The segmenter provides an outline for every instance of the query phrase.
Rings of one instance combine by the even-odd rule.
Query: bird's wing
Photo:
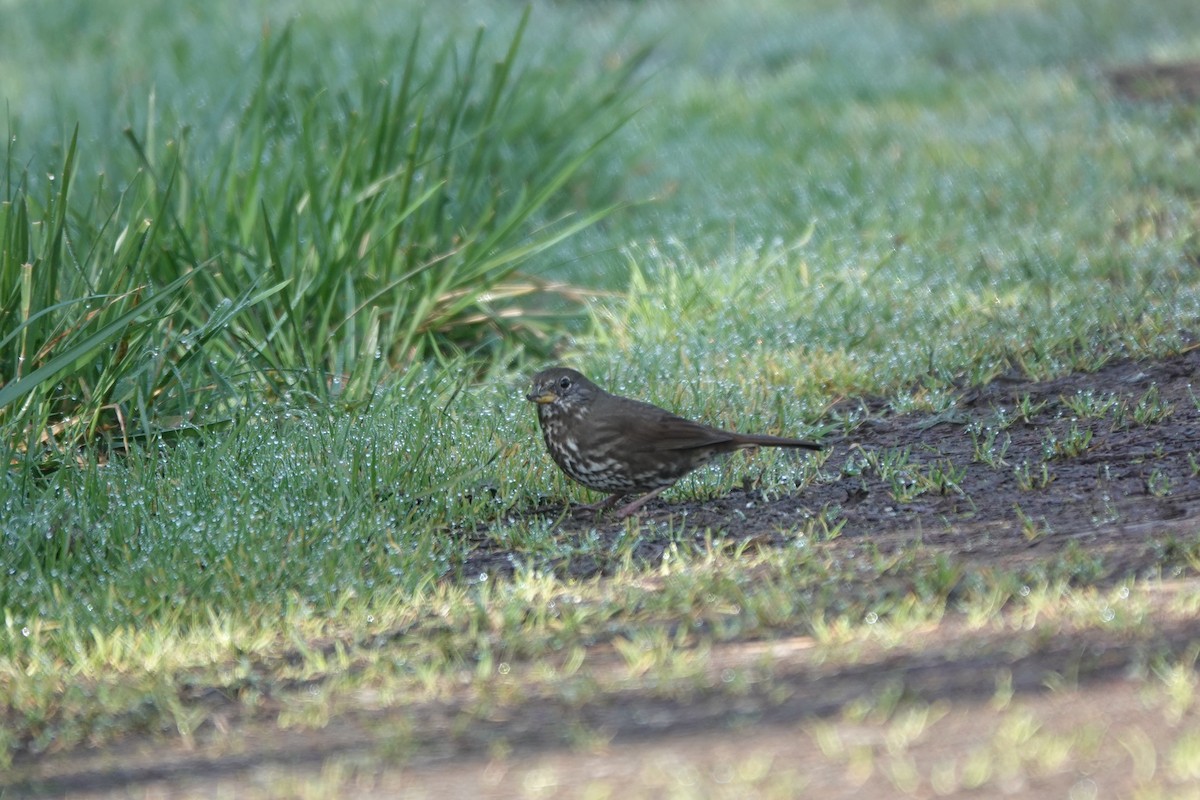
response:
[[[728,432],[680,417],[663,409],[640,401],[628,400],[635,408],[629,408],[630,413],[614,415],[607,421],[613,434],[620,433],[632,449],[642,452],[683,450],[718,445],[730,441],[732,437]]]

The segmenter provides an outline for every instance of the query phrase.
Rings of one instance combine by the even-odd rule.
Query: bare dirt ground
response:
[[[108,747],[18,759],[11,777],[0,777],[0,798],[34,796],[194,797],[199,796],[479,796],[512,797],[605,796],[776,796],[937,795],[970,782],[971,761],[1005,746],[1014,715],[1030,720],[1031,734],[992,754],[979,796],[1120,796],[1161,777],[1169,797],[1194,791],[1185,767],[1169,773],[1168,756],[1189,722],[1200,732],[1200,710],[1168,723],[1145,689],[1146,654],[1194,659],[1200,639],[1200,619],[1179,609],[1178,599],[1200,592],[1185,546],[1200,534],[1200,387],[1191,386],[1200,364],[1200,346],[1166,360],[1116,362],[1098,372],[1038,382],[1009,377],[966,393],[951,415],[877,413],[834,448],[867,452],[909,448],[913,464],[951,463],[966,467],[953,488],[900,502],[878,475],[845,476],[778,498],[740,490],[702,503],[658,501],[646,507],[645,518],[663,520],[687,511],[688,529],[719,528],[770,548],[798,521],[835,504],[846,524],[828,546],[851,555],[867,544],[885,551],[919,541],[961,563],[1016,567],[1071,550],[1099,557],[1095,585],[1143,576],[1158,612],[1138,635],[1064,629],[1052,637],[984,636],[950,616],[914,641],[858,654],[852,668],[833,668],[812,657],[812,641],[803,636],[715,644],[710,655],[713,685],[673,699],[638,689],[579,703],[537,698],[486,719],[453,703],[340,714],[319,731],[281,730],[267,713],[243,720],[233,700],[191,742],[134,739]],[[896,720],[859,719],[848,711],[890,686],[932,717],[900,752],[895,748]],[[1090,392],[1133,410],[1154,386],[1165,418],[1145,426],[1112,416],[1081,418],[1065,400]],[[1033,412],[1009,425],[1002,466],[979,462],[969,429],[1022,407]],[[1031,487],[1014,465],[1041,465],[1047,441],[1069,439],[1072,426],[1092,435],[1083,452],[1050,459],[1051,481]],[[482,542],[466,571],[504,572],[509,559]],[[758,670],[759,678],[735,693],[725,690],[719,677],[735,669]],[[1061,759],[1048,759],[1037,738],[1076,737],[1074,749]],[[601,642],[586,663],[596,670],[621,659]],[[569,517],[560,535],[598,527],[595,517]],[[652,563],[666,545],[647,539],[639,555]],[[617,536],[623,523],[600,520],[601,534]],[[999,685],[1007,685],[1012,699],[999,708],[995,699]],[[587,564],[571,564],[570,572],[587,573]],[[1085,747],[1078,732],[1093,731]]]
[[[1072,542],[1103,558],[1115,575],[1124,576],[1155,567],[1162,555],[1159,537],[1172,533],[1187,535],[1200,531],[1200,482],[1189,456],[1200,458],[1199,388],[1190,385],[1200,366],[1200,351],[1194,350],[1181,357],[1156,363],[1132,362],[1113,365],[1093,375],[1072,375],[1039,384],[1005,378],[970,392],[951,414],[873,418],[842,443],[869,452],[910,447],[912,465],[925,473],[938,464],[968,467],[954,490],[924,493],[909,503],[896,502],[887,483],[874,474],[821,485],[792,497],[761,504],[739,491],[691,511],[689,522],[696,526],[726,524],[735,511],[746,507],[745,532],[770,537],[800,516],[836,503],[845,522],[841,534],[849,539],[867,536],[878,546],[920,538],[925,545],[944,549],[958,558],[995,565],[1035,559]],[[1082,419],[1063,400],[1083,394],[1112,395],[1130,409],[1153,387],[1158,389],[1161,403],[1174,410],[1162,423],[1114,427],[1112,417]],[[993,425],[1000,409],[1011,419],[1020,405],[1038,410],[1004,430],[1009,442],[999,468],[974,461],[976,442],[968,432],[973,424]],[[1042,461],[1048,441],[1065,442],[1073,436],[1072,430],[1091,435],[1084,453]],[[1040,464],[1046,463],[1048,483],[1041,487]],[[1031,536],[1026,525],[1033,524],[1040,533]],[[1018,468],[1029,463],[1028,477]]]

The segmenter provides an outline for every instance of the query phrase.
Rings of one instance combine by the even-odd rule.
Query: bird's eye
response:
[[[571,386],[571,378],[564,376],[559,380],[559,385],[562,390],[568,390]]]

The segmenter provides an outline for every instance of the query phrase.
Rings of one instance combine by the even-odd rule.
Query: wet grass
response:
[[[651,58],[637,64],[641,110],[528,217],[536,223],[631,203],[551,247],[517,247],[530,289],[568,280],[572,291],[538,296],[533,335],[484,342],[492,360],[452,355],[391,381],[423,335],[438,335],[438,317],[387,358],[374,359],[378,318],[351,331],[361,295],[321,265],[361,265],[364,242],[394,234],[391,218],[332,215],[363,227],[326,261],[298,227],[281,249],[272,239],[286,213],[311,211],[316,184],[302,174],[259,196],[260,180],[219,184],[239,215],[186,240],[202,259],[218,250],[268,271],[304,265],[332,287],[278,306],[226,341],[226,356],[270,355],[264,392],[213,406],[198,425],[75,451],[46,471],[25,465],[0,475],[0,765],[19,759],[18,781],[54,753],[146,735],[201,746],[226,724],[282,731],[325,730],[342,718],[389,720],[411,706],[439,723],[362,740],[363,750],[410,754],[478,728],[463,752],[520,750],[522,737],[495,723],[527,706],[547,708],[548,737],[584,752],[607,745],[615,724],[588,713],[611,704],[767,697],[794,689],[766,655],[722,667],[722,648],[747,641],[804,640],[803,667],[835,672],[919,651],[930,631],[947,637],[947,652],[982,642],[997,664],[1067,634],[1134,643],[1125,664],[1171,725],[1171,743],[1131,726],[1116,734],[1147,797],[1196,777],[1193,653],[1158,635],[1195,612],[1194,587],[1160,600],[1156,573],[1115,580],[1102,554],[1060,548],[1026,566],[965,564],[917,541],[893,550],[845,544],[834,505],[779,531],[769,544],[675,518],[563,535],[552,512],[591,495],[567,482],[543,454],[523,383],[547,346],[609,388],[727,428],[839,437],[880,416],[913,413],[957,425],[963,391],[1001,377],[1045,377],[1188,349],[1199,314],[1194,108],[1114,100],[1101,70],[1149,58],[1194,56],[1195,3],[1057,2],[1032,11],[1003,3],[870,5],[712,4],[700,10],[668,2],[631,11],[612,4],[539,4],[518,64],[539,91],[520,110],[512,151],[472,179],[489,185],[479,225],[537,180],[510,169],[542,147],[534,121],[555,118],[563,74],[602,75],[654,42]],[[294,63],[319,60],[330,85],[359,81],[378,36],[408,33],[408,9],[348,15],[313,4],[295,12],[227,6],[207,20],[134,15],[111,35],[94,3],[69,42],[45,15],[15,13],[0,40],[0,92],[10,100],[19,157],[36,165],[9,185],[42,196],[69,149],[61,133],[80,123],[74,192],[121,181],[145,166],[118,131],[129,124],[146,153],[184,132],[207,170],[239,116],[224,84],[262,41],[263,26],[286,27]],[[996,729],[978,750],[926,760],[908,747],[964,705],[882,687],[805,727],[827,765],[863,785],[880,776],[900,794],[1002,787],[1110,752],[1092,729],[1056,730],[1007,694],[1001,667],[986,673]],[[1099,431],[1152,431],[1181,411],[1152,389],[1131,397],[1117,387],[1057,399],[1076,422],[1046,435],[1036,456],[1013,457],[1012,433],[1037,421],[1047,399],[1021,397],[965,431],[973,453],[962,460],[918,458],[906,447],[793,461],[766,452],[755,459],[756,488],[765,498],[869,474],[885,482],[896,505],[956,494],[971,463],[1009,474],[1029,494],[1053,492],[1059,466],[1089,454]],[[510,33],[519,11],[470,3],[424,20],[425,36],[469,43],[475,21]],[[287,337],[288,322],[336,308],[344,312],[343,347],[306,362],[304,336]],[[740,761],[733,773],[744,797],[801,790],[809,776]],[[666,495],[671,503],[726,495],[745,478],[736,465],[707,470]],[[161,424],[130,392],[112,402],[87,378],[78,392],[117,432],[125,415]],[[1200,545],[1183,535],[1164,545],[1160,565],[1170,576],[1190,576]],[[112,229],[87,264],[150,257]],[[194,360],[203,387],[245,385],[244,375]],[[182,230],[210,212],[210,196],[172,206]],[[1053,535],[1041,519],[1018,508],[1020,531],[1031,546]],[[1148,493],[1186,496],[1190,487],[1146,469]],[[147,373],[135,362],[99,388],[118,393]],[[175,372],[159,368],[140,396],[158,403]],[[485,296],[472,323],[490,331],[502,316]],[[111,53],[112,71],[86,69],[76,52]],[[116,348],[83,365],[99,375],[130,351]],[[342,789],[356,779],[350,766],[310,785]],[[478,550],[507,553],[504,570],[479,569]],[[109,209],[97,202],[78,213],[102,232]],[[303,371],[302,391],[285,403],[288,370]],[[563,314],[563,301],[591,295],[585,313]],[[357,374],[355,403],[333,383]],[[262,298],[238,286],[238,313]],[[148,52],[122,40],[170,41]],[[36,59],[18,38],[51,46]],[[305,276],[272,276],[263,292]],[[155,354],[152,325],[136,341]],[[83,262],[67,249],[60,274]],[[862,745],[864,724],[884,738]],[[1072,686],[1069,660],[1057,686]]]
[[[495,758],[530,746],[527,730],[585,753],[603,747],[631,724],[624,714],[609,717],[602,709],[624,702],[694,726],[715,708],[734,703],[754,726],[792,720],[790,708],[812,719],[804,727],[828,763],[897,781],[904,793],[932,781],[973,788],[1060,772],[1061,760],[1092,758],[1075,751],[1087,731],[1047,731],[1025,699],[1042,682],[1059,697],[1112,671],[1111,659],[1089,654],[1087,640],[1121,642],[1120,668],[1137,674],[1152,708],[1161,708],[1181,736],[1197,724],[1190,650],[1167,632],[1193,619],[1197,590],[1167,591],[1129,581],[1104,589],[1077,585],[1073,556],[1027,571],[950,569],[942,557],[916,544],[891,554],[864,552],[856,559],[814,540],[786,550],[728,547],[717,541],[707,548],[683,551],[649,573],[635,564],[593,581],[564,580],[530,569],[502,583],[440,584],[419,591],[365,599],[345,594],[327,615],[293,599],[260,618],[216,613],[197,625],[89,631],[38,629],[17,632],[28,645],[27,669],[4,676],[20,723],[6,729],[33,750],[87,742],[98,746],[135,731],[181,738],[188,748],[208,748],[210,726],[234,724],[243,730],[324,731],[317,757],[349,747],[360,759],[453,746],[466,757],[482,747]],[[990,744],[932,765],[908,763],[908,747],[918,751],[942,717],[975,700],[989,700],[997,729]],[[36,761],[21,761],[12,777],[27,788],[65,786],[87,777],[41,772]],[[878,672],[879,681],[856,682],[823,700],[801,688],[837,676]],[[1172,785],[1187,776],[1187,765],[1165,770],[1146,785]],[[1003,745],[1020,725],[1019,751]],[[123,766],[126,776],[145,770],[138,759]],[[57,650],[66,638],[78,654],[67,658]],[[424,720],[418,728],[394,728],[406,718]]]

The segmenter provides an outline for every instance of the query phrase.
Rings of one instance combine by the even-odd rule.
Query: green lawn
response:
[[[325,676],[323,704],[293,708],[287,725],[318,726],[366,685],[401,702],[450,696],[459,674],[483,692],[500,661],[523,660],[551,671],[598,639],[626,641],[630,668],[677,677],[700,667],[672,654],[676,641],[718,641],[799,630],[833,649],[866,640],[865,613],[895,625],[896,638],[952,613],[979,617],[1007,603],[1068,603],[1070,566],[1056,561],[1030,599],[1022,573],[980,574],[960,598],[961,575],[939,559],[913,558],[910,588],[878,598],[860,573],[846,591],[826,592],[850,568],[820,553],[743,550],[712,529],[704,547],[681,528],[565,537],[532,508],[584,498],[545,457],[524,382],[545,363],[568,361],[610,388],[725,426],[805,435],[853,431],[856,417],[829,410],[841,400],[871,397],[891,412],[953,410],[958,390],[1013,373],[1040,378],[1186,349],[1200,319],[1200,115],[1194,102],[1142,102],[1113,94],[1105,72],[1120,65],[1200,58],[1200,5],[1193,1],[1045,0],[1038,2],[537,2],[522,32],[521,4],[467,2],[418,13],[422,4],[214,3],[183,8],[140,1],[73,0],[50,13],[33,3],[3,3],[0,76],[9,142],[0,193],[0,448],[9,466],[0,479],[0,762],[145,731],[187,737],[208,718],[186,699],[196,685],[228,686],[252,710],[268,685]],[[465,570],[481,540],[508,550],[515,575],[497,580]],[[666,497],[715,497],[734,479],[718,468],[689,479]],[[649,534],[675,543],[671,559],[640,562],[636,545]],[[606,692],[611,686],[538,678],[539,692]],[[370,644],[398,628],[411,632],[400,653]]]

